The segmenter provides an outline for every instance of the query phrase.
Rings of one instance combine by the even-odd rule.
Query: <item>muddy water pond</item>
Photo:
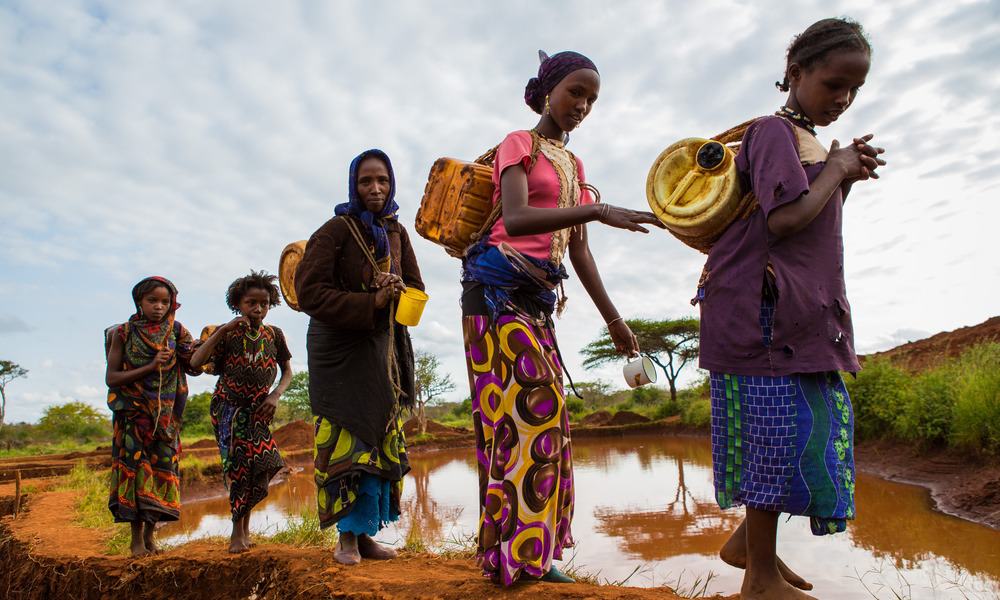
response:
[[[608,582],[627,580],[628,586],[689,588],[710,577],[708,593],[737,593],[743,573],[720,562],[715,553],[742,518],[739,510],[720,511],[713,497],[710,447],[705,440],[689,437],[629,437],[625,438],[575,440],[576,507],[573,528],[576,548],[569,553],[575,566]],[[889,482],[862,473],[858,475],[857,498],[858,517],[843,535],[812,537],[806,518],[781,519],[777,549],[788,564],[815,583],[814,594],[823,599],[890,598],[1000,598],[1000,532],[933,511],[926,489]],[[430,547],[446,548],[471,536],[477,528],[477,477],[471,449],[455,449],[428,453],[411,458],[412,471],[406,478],[402,519],[379,534],[380,541],[399,546],[418,536]],[[252,515],[251,530],[264,534],[280,531],[289,518],[314,509],[315,489],[308,464],[272,489],[268,498]],[[166,526],[159,535],[169,543],[230,533],[229,508],[225,497],[185,504],[180,521]]]

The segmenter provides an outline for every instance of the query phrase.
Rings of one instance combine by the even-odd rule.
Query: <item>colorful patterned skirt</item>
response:
[[[337,528],[359,534],[373,535],[388,523],[399,519],[404,476],[410,469],[406,453],[402,419],[398,418],[396,426],[387,432],[379,447],[374,448],[325,417],[314,416],[315,432],[314,465],[320,527],[324,529],[343,520],[345,525]]]
[[[164,435],[164,430],[154,428],[150,418],[135,411],[118,410],[113,412],[113,432],[109,508],[116,522],[147,522],[174,521],[178,519],[181,504],[179,487],[178,440],[173,436]]]
[[[495,323],[487,316],[465,316],[463,322],[477,449],[479,479],[480,519],[478,539],[478,555],[485,575],[507,587],[513,584],[523,575],[538,579],[551,569],[553,559],[561,559],[563,548],[572,546],[571,523],[574,507],[573,469],[568,414],[565,409],[561,367],[553,329],[512,314],[501,314]]]
[[[224,481],[229,492],[232,520],[236,521],[244,517],[261,501],[267,496],[270,481],[284,466],[277,444],[272,438],[268,423],[256,415],[256,410],[266,397],[266,393],[250,404],[242,406],[213,397],[210,407],[211,419],[222,462]]]
[[[710,376],[712,423],[711,431],[716,498],[722,508],[740,505],[759,510],[809,516],[814,535],[832,534],[846,530],[846,521],[855,517],[855,474],[853,452],[853,414],[850,399],[840,375],[834,372],[778,376],[741,376],[713,372]]]

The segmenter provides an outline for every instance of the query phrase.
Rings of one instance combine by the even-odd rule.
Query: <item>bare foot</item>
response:
[[[238,554],[248,550],[248,546],[247,541],[244,537],[242,527],[240,527],[239,523],[234,523],[233,529],[230,540],[230,544],[228,550],[229,554]]]
[[[139,541],[133,540],[130,546],[130,553],[133,558],[138,558],[150,555],[152,552],[148,550],[141,539],[137,540]]]
[[[741,589],[741,600],[818,600],[813,596],[809,595],[794,587],[784,580],[777,577],[763,581],[751,581],[746,576]]]
[[[144,525],[143,536],[143,543],[149,554],[160,554],[161,552],[154,539],[155,525],[154,523],[147,523]]]
[[[253,542],[251,536],[249,528],[249,513],[241,519],[241,525],[246,548],[249,549],[256,547],[257,544]]]
[[[745,533],[745,525],[741,523],[739,527],[727,541],[720,551],[719,556],[728,565],[741,569],[745,569],[747,560]],[[785,581],[799,589],[808,591],[813,589],[813,585],[809,582],[794,572],[782,561],[780,557],[776,557],[778,569]]]
[[[130,525],[131,530],[130,553],[133,558],[137,558],[149,555],[150,551],[146,546],[144,540],[144,525],[140,522],[132,522]]]
[[[358,539],[357,545],[360,556],[367,559],[382,560],[388,560],[396,558],[397,554],[395,550],[387,546],[380,544],[364,533]]]
[[[358,537],[352,533],[342,532],[339,536],[334,555],[335,560],[341,564],[350,565],[360,564],[361,558],[358,545]]]

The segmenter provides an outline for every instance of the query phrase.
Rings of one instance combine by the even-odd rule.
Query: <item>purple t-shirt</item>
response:
[[[753,189],[760,209],[732,224],[710,250],[706,265],[707,274],[699,298],[701,309],[700,367],[712,371],[743,375],[784,375],[838,370],[854,372],[861,370],[854,349],[854,337],[844,280],[842,226],[843,193],[838,188],[815,219],[799,232],[780,239],[769,232],[766,221],[772,210],[799,199],[822,170],[825,163],[801,164],[796,136],[791,122],[779,117],[765,117],[748,128],[735,163],[745,189]],[[761,302],[767,268],[770,263],[776,295],[771,345],[764,347],[761,330]]]

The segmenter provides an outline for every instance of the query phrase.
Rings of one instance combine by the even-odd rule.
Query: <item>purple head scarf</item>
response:
[[[548,57],[543,51],[539,51],[539,56],[541,60],[537,76],[530,79],[525,89],[525,101],[537,114],[542,114],[546,97],[562,79],[572,72],[581,69],[589,69],[597,71],[597,67],[590,59],[583,55],[572,51],[564,51]]]

